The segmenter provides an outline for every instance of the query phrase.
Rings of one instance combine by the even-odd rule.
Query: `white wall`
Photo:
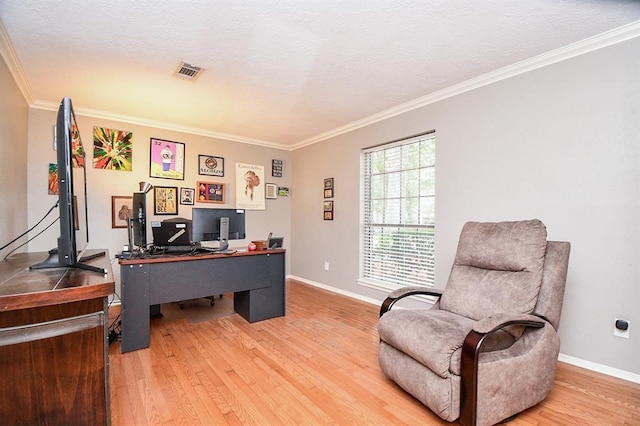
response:
[[[0,247],[5,245],[27,229],[26,210],[27,212],[27,152],[28,106],[2,58],[0,58],[0,148],[2,163],[0,170],[0,211],[2,215],[2,225],[0,229]],[[27,239],[23,238],[8,247],[0,253],[0,259]],[[26,252],[26,246],[17,250]]]
[[[154,185],[196,188],[196,181],[219,182],[227,184],[226,204],[196,203],[195,207],[235,208],[235,162],[265,166],[265,182],[290,187],[290,152],[282,150],[215,139],[207,137],[83,116],[76,111],[76,116],[82,140],[88,155],[88,165],[87,172],[90,248],[108,248],[112,259],[128,240],[126,229],[111,229],[111,195],[129,196],[138,189],[138,181],[148,181]],[[35,224],[57,200],[57,196],[47,195],[47,165],[56,159],[52,141],[56,112],[31,108],[29,114],[29,224]],[[91,162],[94,126],[133,131],[133,172],[94,169]],[[246,211],[246,225],[247,239],[230,241],[232,247],[245,247],[252,240],[265,239],[270,232],[285,237],[285,249],[291,240],[290,225],[290,197],[280,197],[274,200],[266,200],[266,211]],[[149,178],[150,137],[185,143],[185,180]],[[198,174],[198,154],[224,157],[225,171],[224,177],[203,176]],[[55,247],[60,228],[55,226],[29,244],[29,251],[43,251]],[[284,163],[283,178],[271,177],[271,159],[281,159]],[[147,196],[148,221],[165,219],[176,216],[154,216],[153,211],[153,190]],[[179,205],[178,216],[190,218],[192,206]],[[120,292],[118,262],[114,262],[114,273],[116,277],[116,292]],[[152,241],[151,232],[148,228],[148,241]]]
[[[492,221],[540,218],[547,226],[549,239],[569,241],[573,244],[561,328],[562,354],[638,375],[640,370],[640,184],[640,37],[471,91],[292,152],[293,182],[305,191],[292,199],[292,276],[381,301],[385,294],[358,285],[359,187],[359,155],[362,148],[436,128],[437,139],[436,212],[436,287],[445,287],[461,227],[468,220]],[[335,221],[322,221],[322,178],[335,177]],[[613,337],[613,322],[617,316],[631,320],[631,339]],[[323,271],[323,261],[330,261],[330,271]]]

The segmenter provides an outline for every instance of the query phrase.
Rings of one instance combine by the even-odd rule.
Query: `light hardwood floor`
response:
[[[378,336],[376,328],[379,307],[290,280],[287,284],[287,316],[250,324],[237,315],[194,323],[186,319],[152,321],[151,348],[120,354],[120,343],[112,344],[109,351],[112,425],[197,425],[247,424],[266,425],[339,424],[343,425],[364,424],[380,425],[391,424],[446,424],[383,375],[377,363]],[[518,415],[508,425],[640,425],[640,385],[602,375],[560,362],[553,391],[544,402]]]

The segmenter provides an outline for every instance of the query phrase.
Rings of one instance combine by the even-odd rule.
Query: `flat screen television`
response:
[[[61,102],[57,113],[56,130],[56,139],[58,182],[59,193],[58,198],[60,235],[57,240],[57,247],[49,251],[49,257],[43,262],[31,266],[31,269],[40,269],[60,267],[74,267],[106,274],[106,269],[93,266],[83,263],[91,258],[103,256],[106,252],[100,252],[93,254],[89,257],[81,257],[89,242],[86,173],[86,157],[76,122],[71,99],[65,96]]]
[[[192,242],[211,241],[220,241],[220,250],[226,250],[228,247],[228,240],[236,240],[245,238],[245,211],[237,209],[196,208],[192,208]]]

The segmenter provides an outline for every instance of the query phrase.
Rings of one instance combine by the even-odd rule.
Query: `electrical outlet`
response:
[[[329,262],[325,261],[324,264],[324,269],[325,271],[329,271]]]
[[[630,322],[628,320],[616,318],[614,321],[614,336],[628,339],[629,337]],[[626,324],[626,330],[617,327],[619,321],[622,323]]]

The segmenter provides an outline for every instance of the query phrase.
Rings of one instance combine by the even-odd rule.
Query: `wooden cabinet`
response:
[[[2,424],[93,425],[110,424],[109,405],[107,321],[107,298],[115,289],[108,257],[98,258],[91,263],[107,268],[108,274],[66,268],[32,271],[27,267],[43,259],[47,254],[28,253],[14,256],[0,264],[0,394],[0,417]]]

